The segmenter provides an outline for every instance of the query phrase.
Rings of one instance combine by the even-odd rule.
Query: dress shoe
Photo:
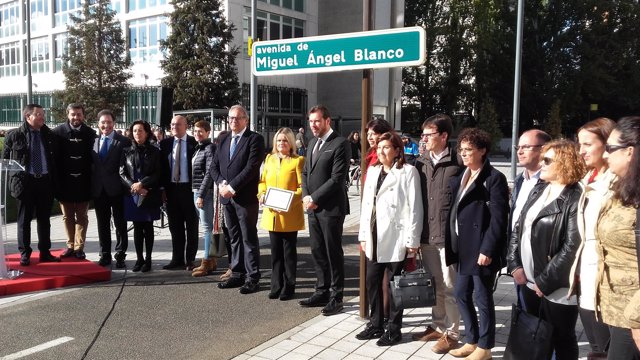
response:
[[[141,272],[145,273],[150,271],[152,263],[150,259],[146,259],[143,266],[142,265]]]
[[[449,351],[449,354],[455,357],[466,357],[470,355],[476,350],[477,346],[477,344],[470,344],[466,343],[461,347],[457,349],[453,349]]]
[[[412,339],[415,341],[426,341],[424,342],[432,341],[440,339],[443,335],[443,334],[432,327],[428,326],[424,332],[418,333],[412,335]]]
[[[225,281],[231,278],[232,274],[232,270],[231,269],[227,269],[226,272],[219,277],[220,281]]]
[[[188,271],[193,271],[196,267],[193,261],[188,261],[185,266],[185,269]]]
[[[125,262],[126,254],[122,252],[119,252],[115,254],[114,257],[116,261],[116,268],[122,269],[120,268],[125,268],[126,266]]]
[[[98,265],[103,266],[109,266],[112,262],[112,260],[110,256],[109,257],[105,256],[102,256],[99,261],[98,264]]]
[[[86,255],[83,250],[77,250],[79,251],[75,251],[75,257],[80,260],[82,260],[86,259]]]
[[[322,307],[328,304],[329,300],[329,299],[328,295],[324,295],[316,293],[307,299],[301,300],[299,301],[299,305],[305,307]]]
[[[271,299],[278,299],[280,296],[281,291],[272,291],[268,294],[268,298]]]
[[[286,301],[290,300],[294,298],[294,292],[282,292],[280,295],[279,300],[282,301]]]
[[[72,248],[68,248],[59,256],[62,258],[70,257],[74,256],[75,253],[73,249]]]
[[[257,292],[259,289],[259,283],[257,282],[249,281],[244,284],[238,291],[242,294],[249,294]]]
[[[141,271],[142,268],[145,263],[144,260],[137,260],[132,270],[133,272],[137,272]]]
[[[470,355],[465,358],[465,360],[491,360],[492,358],[491,350],[489,349],[485,349],[478,347],[470,354]]]
[[[163,267],[164,270],[180,270],[185,269],[185,265],[186,266],[184,263],[180,263],[172,261],[170,263],[164,266]]]
[[[395,332],[393,333],[387,330],[384,333],[377,341],[376,344],[378,346],[391,346],[397,344],[401,341],[403,335],[399,332]]]
[[[242,287],[245,283],[245,282],[242,278],[236,277],[232,277],[227,280],[223,282],[218,283],[217,285],[219,289],[235,288]]]
[[[30,256],[23,255],[22,257],[21,255],[20,264],[22,266],[29,266],[30,264]]]
[[[458,341],[447,334],[445,333],[436,343],[432,348],[432,352],[439,354],[445,354],[447,353],[458,346]]]
[[[374,326],[370,323],[368,323],[365,328],[364,330],[363,330],[354,337],[359,340],[368,340],[376,338],[380,338],[384,333],[384,331],[382,328],[378,328]]]
[[[59,257],[56,257],[51,254],[52,253],[47,252],[45,253],[40,253],[39,259],[40,263],[53,262],[59,262],[61,261]]]
[[[335,315],[336,314],[340,312],[343,308],[343,304],[341,300],[338,300],[334,298],[330,300],[328,304],[321,310],[322,315],[327,316]]]

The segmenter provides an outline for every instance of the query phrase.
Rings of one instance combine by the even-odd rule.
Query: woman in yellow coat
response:
[[[297,232],[305,227],[301,197],[302,171],[305,157],[297,155],[294,132],[288,128],[280,128],[276,133],[273,140],[274,148],[265,160],[258,191],[259,203],[264,204],[265,194],[270,187],[292,191],[294,195],[288,211],[283,211],[264,206],[261,222],[261,227],[269,231],[271,247],[272,270],[271,281],[271,288],[268,298],[273,299],[288,300],[293,298],[295,290],[297,259]]]

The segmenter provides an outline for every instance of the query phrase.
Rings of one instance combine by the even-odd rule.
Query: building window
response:
[[[68,43],[67,41],[68,37],[66,33],[64,34],[59,34],[54,36],[54,47],[55,71],[57,72],[62,70],[63,60],[63,56],[67,55],[68,49]]]
[[[290,17],[259,11],[257,11],[257,40],[274,40],[285,39],[304,36],[304,20],[296,19]],[[247,57],[248,51],[248,39],[251,33],[251,9],[247,7],[243,18],[243,39],[244,41],[243,52]]]
[[[49,72],[50,67],[49,62],[50,55],[49,54],[49,47],[48,38],[44,37],[42,38],[32,39],[31,46],[31,58],[32,64],[31,68],[33,73],[45,73]]]
[[[31,0],[30,4],[31,8],[31,31],[35,32],[38,31],[45,30],[50,28],[49,9],[49,0]]]
[[[167,38],[167,32],[168,26],[166,17],[162,16],[131,21],[129,24],[129,48],[131,60],[134,64],[145,63],[156,63],[160,61],[162,57],[159,41]]]
[[[19,42],[11,42],[13,43],[0,44],[0,77],[20,76]]]
[[[143,10],[149,8],[158,6],[165,5],[167,4],[167,0],[128,0],[128,10],[130,11]]]
[[[304,12],[304,0],[294,0],[294,10],[301,12]]]
[[[0,37],[6,37],[18,35],[20,30],[19,26],[20,24],[19,4],[17,0],[12,2],[3,4],[0,4]]]
[[[77,16],[81,14],[82,6],[81,0],[55,0],[54,17],[54,26],[56,27],[69,25],[72,23],[69,15],[72,14]]]

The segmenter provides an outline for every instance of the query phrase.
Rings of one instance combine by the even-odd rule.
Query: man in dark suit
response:
[[[17,129],[11,130],[5,138],[2,158],[14,160],[24,167],[24,171],[11,175],[23,179],[19,181],[10,181],[9,188],[11,195],[15,198],[18,211],[17,216],[17,237],[19,250],[21,254],[20,266],[30,266],[31,246],[31,222],[35,213],[37,221],[38,246],[40,262],[60,262],[59,258],[51,255],[50,222],[51,211],[54,197],[53,193],[54,183],[53,173],[55,169],[54,146],[54,137],[51,131],[45,124],[45,114],[42,106],[35,104],[29,104],[23,109],[24,123]]]
[[[192,160],[197,142],[194,137],[187,135],[187,121],[185,117],[178,115],[171,119],[171,131],[173,136],[168,137],[160,142],[162,170],[162,181],[170,231],[172,239],[172,257],[170,263],[164,266],[163,269],[172,270],[182,269],[193,270],[198,246],[198,226],[199,218],[193,201],[192,184]]]
[[[257,225],[259,206],[257,197],[260,172],[260,166],[264,158],[265,146],[263,137],[247,128],[249,117],[245,109],[239,105],[235,105],[230,108],[228,117],[230,132],[220,139],[219,145],[214,157],[210,172],[215,184],[219,185],[220,201],[224,204],[225,220],[231,239],[231,266],[232,274],[230,278],[217,284],[219,288],[233,288],[240,287],[240,293],[247,294],[258,291],[260,275],[259,268],[259,245],[257,231]]]
[[[131,145],[130,140],[114,131],[114,114],[109,110],[103,110],[98,113],[98,127],[101,134],[95,141],[93,147],[93,168],[92,195],[94,202],[100,248],[100,256],[99,265],[106,266],[111,265],[111,246],[112,242],[110,220],[113,213],[116,236],[115,258],[117,268],[124,268],[128,241],[127,224],[124,218],[123,193],[123,187],[120,180],[119,171],[120,162],[123,149]]]
[[[318,104],[309,111],[309,124],[314,137],[309,143],[307,160],[304,165],[302,177],[303,204],[308,216],[312,255],[314,259],[317,278],[314,295],[298,303],[302,306],[323,306],[322,315],[332,315],[341,311],[343,307],[344,271],[344,256],[342,246],[342,236],[344,219],[349,210],[346,183],[351,155],[349,142],[332,130],[330,114],[327,108]]]
[[[86,258],[84,250],[88,225],[88,210],[91,197],[92,165],[92,149],[96,136],[96,132],[85,124],[85,114],[84,105],[77,103],[72,103],[67,106],[67,113],[68,121],[59,125],[51,131],[56,135],[57,147],[56,158],[56,197],[59,201],[63,216],[63,220],[67,236],[67,248],[61,256],[66,257]]]

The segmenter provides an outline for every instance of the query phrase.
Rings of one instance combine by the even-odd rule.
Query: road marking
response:
[[[17,352],[0,358],[0,360],[13,360],[22,358],[26,356],[31,355],[44,350],[57,346],[74,339],[71,337],[62,337],[39,345],[34,347]]]

